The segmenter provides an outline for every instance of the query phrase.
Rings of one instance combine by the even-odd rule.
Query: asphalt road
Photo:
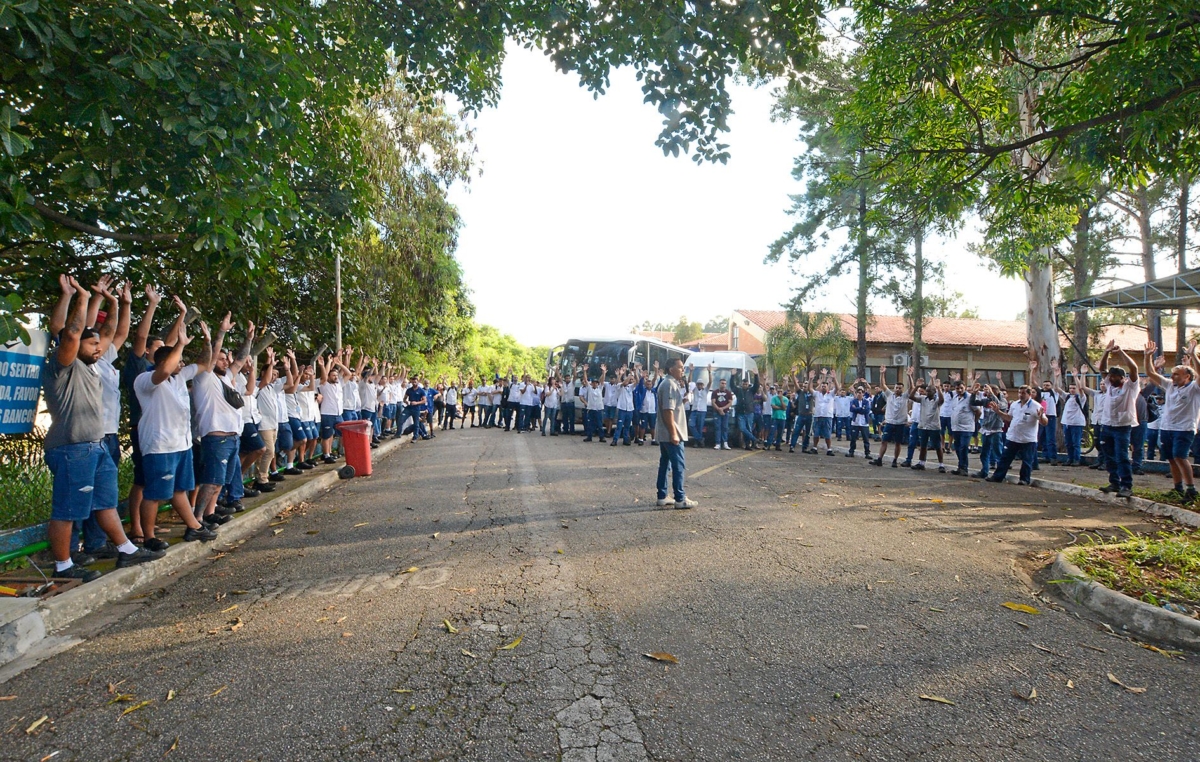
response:
[[[653,507],[657,450],[470,429],[442,434],[382,461],[371,478],[340,486],[234,550],[126,607],[130,612],[81,644],[1,686],[0,758],[30,760],[170,759],[779,760],[799,759],[984,760],[1200,759],[1200,655],[1173,659],[1106,632],[1097,622],[1062,609],[1041,572],[1051,553],[1082,533],[1153,528],[1141,514],[1045,491],[888,468],[840,457],[689,450],[689,493],[701,506],[688,512]],[[1039,615],[1008,610],[1005,601],[1035,606]],[[648,659],[646,653],[670,653],[678,663]]]

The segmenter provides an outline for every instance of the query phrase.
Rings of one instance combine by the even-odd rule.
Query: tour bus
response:
[[[714,389],[724,379],[736,396],[741,394],[741,380],[748,377],[752,388],[756,387],[759,381],[759,374],[756,362],[750,354],[738,351],[693,352],[685,361],[684,376],[686,381],[690,383],[703,382],[706,389]],[[714,444],[715,425],[712,419],[715,413],[711,405],[706,416],[704,439],[706,444]],[[730,411],[729,432],[731,446],[741,446],[741,436],[733,411]]]
[[[547,360],[547,372],[558,372],[560,377],[566,378],[570,374],[572,363],[576,363],[576,374],[586,368],[588,378],[600,378],[600,365],[606,365],[610,372],[637,362],[650,373],[656,361],[664,370],[668,361],[677,358],[685,361],[692,353],[685,349],[645,336],[629,335],[616,337],[573,339],[552,349]],[[584,412],[581,407],[576,405],[576,419],[581,422]]]

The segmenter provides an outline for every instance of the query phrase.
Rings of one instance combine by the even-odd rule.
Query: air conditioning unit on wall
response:
[[[892,357],[892,365],[899,366],[909,366],[910,355],[906,353],[903,354],[894,354]],[[929,361],[929,357],[926,355],[920,355],[920,362],[922,367],[928,367]]]

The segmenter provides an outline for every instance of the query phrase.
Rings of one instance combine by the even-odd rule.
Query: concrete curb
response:
[[[218,539],[212,543],[178,543],[173,545],[162,559],[138,566],[115,570],[92,582],[80,586],[44,601],[25,599],[7,599],[0,602],[0,666],[13,661],[36,646],[41,640],[107,604],[125,599],[130,595],[154,586],[190,564],[202,562],[218,550],[256,534],[286,509],[330,489],[341,481],[335,469],[317,476],[300,486],[254,508],[221,528]],[[392,439],[372,452],[373,462],[386,457],[406,443],[407,439]]]
[[[1068,600],[1092,612],[1121,631],[1148,640],[1200,652],[1200,621],[1184,615],[1154,606],[1108,588],[1090,579],[1063,553],[1058,553],[1052,566],[1054,583]]]
[[[1200,513],[1169,504],[1165,504],[1138,497],[1123,498],[1100,492],[1094,488],[1043,479],[1034,477],[1031,481],[1032,486],[1071,495],[1078,496],[1117,506],[1130,507],[1153,516],[1170,518],[1180,524],[1194,528],[1200,528]],[[1010,474],[1006,476],[1006,482],[1013,484],[1018,484],[1018,477]]]

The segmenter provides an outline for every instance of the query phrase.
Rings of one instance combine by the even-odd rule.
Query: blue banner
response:
[[[30,432],[34,425],[40,398],[42,369],[44,364],[49,337],[44,331],[30,330],[31,344],[27,346],[18,339],[0,348],[0,434],[17,434]]]

